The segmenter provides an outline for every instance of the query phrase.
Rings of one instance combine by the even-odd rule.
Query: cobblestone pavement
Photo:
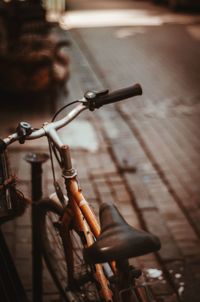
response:
[[[71,78],[69,85],[68,101],[82,96],[83,92],[89,89],[100,89],[105,88],[116,89],[137,81],[142,84],[144,91],[143,96],[115,105],[110,105],[92,113],[84,113],[69,131],[62,134],[73,148],[73,156],[79,172],[81,185],[88,200],[92,202],[95,211],[102,200],[116,202],[120,210],[130,224],[151,231],[160,237],[162,244],[161,252],[137,258],[133,263],[145,270],[157,301],[170,302],[174,301],[193,302],[199,301],[200,291],[200,219],[199,182],[200,178],[199,143],[199,88],[200,66],[198,60],[200,51],[198,35],[193,33],[199,25],[197,16],[190,16],[189,21],[177,24],[175,21],[157,26],[102,27],[75,28],[70,30],[69,37],[73,42],[70,50],[71,62]],[[30,229],[30,210],[24,216],[4,227],[9,244],[15,256],[17,266],[23,278],[27,291],[31,294],[30,257],[31,252]],[[23,162],[24,153],[36,149],[46,150],[47,145],[34,142],[26,145],[27,151],[16,145],[11,149],[11,160],[20,181],[21,188],[30,197],[30,175],[29,166]],[[47,301],[54,301],[58,298],[47,271],[45,277],[45,296]],[[45,166],[44,194],[47,195],[53,191],[51,182],[50,163]],[[49,120],[49,114],[47,109],[41,116],[24,113],[38,126],[45,118]],[[84,142],[71,139],[75,132],[82,137],[84,132],[85,139],[88,143],[86,148]],[[163,272],[158,278],[151,278],[149,269],[153,268]],[[14,126],[19,118],[15,113],[9,125]],[[162,7],[158,9],[159,16],[166,14]],[[68,5],[78,6],[78,1]],[[58,107],[64,102],[62,98],[58,103]],[[149,7],[142,2],[142,8]]]

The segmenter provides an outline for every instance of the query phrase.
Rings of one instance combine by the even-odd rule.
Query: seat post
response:
[[[126,288],[130,286],[134,280],[132,280],[130,273],[130,267],[128,261],[129,260],[118,260],[117,262],[116,260],[116,265],[117,271],[119,274],[119,281],[122,288]],[[124,284],[121,283],[124,282]]]
[[[118,295],[118,300],[121,302],[126,301],[139,302],[134,288],[135,284],[135,279],[139,277],[141,275],[141,271],[135,269],[134,267],[130,266],[128,260],[118,260],[117,262],[116,260],[117,276],[117,280],[119,291]]]

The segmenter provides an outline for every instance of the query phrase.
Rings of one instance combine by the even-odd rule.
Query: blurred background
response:
[[[158,254],[151,254],[133,260],[135,266],[142,268],[156,301],[171,302],[179,301],[188,302],[198,302],[200,294],[200,139],[199,131],[200,119],[200,29],[199,0],[155,0],[149,1],[137,0],[80,0],[18,1],[0,1],[0,97],[1,101],[0,120],[0,136],[4,137],[15,131],[19,121],[28,121],[34,127],[40,127],[46,121],[50,120],[55,111],[69,102],[82,97],[87,90],[118,89],[139,82],[143,88],[143,95],[114,105],[110,105],[92,113],[83,113],[80,117],[61,132],[63,140],[71,146],[75,164],[78,168],[81,186],[86,197],[92,204],[95,211],[103,200],[116,203],[126,220],[135,227],[145,229],[159,236],[163,246]],[[2,229],[14,259],[27,294],[30,300],[32,291],[31,276],[31,220],[29,207],[23,216],[3,224]],[[24,160],[25,153],[37,151],[48,152],[46,140],[39,140],[20,145],[16,143],[9,148],[10,167],[18,177],[18,185],[27,197],[31,198],[30,167]],[[44,300],[49,301],[61,301],[59,294],[44,265]],[[49,160],[44,166],[43,196],[53,193],[52,178]]]

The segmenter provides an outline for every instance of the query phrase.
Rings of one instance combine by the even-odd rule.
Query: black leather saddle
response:
[[[159,250],[161,246],[160,241],[157,237],[147,232],[140,230],[135,229],[128,224],[126,222],[116,207],[112,204],[103,203],[100,208],[100,214],[101,234],[93,244],[89,247],[84,249],[84,254],[85,260],[89,263],[98,263],[109,262],[113,260],[119,260],[126,259],[134,257],[141,256],[148,253],[154,252]]]

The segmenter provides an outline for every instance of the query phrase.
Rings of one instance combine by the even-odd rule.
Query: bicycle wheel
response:
[[[48,269],[64,301],[78,301],[82,302],[98,301],[102,301],[99,295],[96,282],[94,278],[93,267],[85,263],[82,254],[83,244],[79,235],[75,230],[71,229],[67,231],[70,235],[70,242],[67,241],[68,238],[63,238],[60,231],[60,225],[61,221],[60,219],[63,213],[63,209],[61,205],[52,200],[48,199],[49,200],[42,200],[39,205],[39,210],[41,233],[42,247],[45,261]],[[71,249],[71,253],[73,254],[73,272],[69,271],[71,269],[67,263],[65,255],[65,249],[67,250]],[[69,273],[73,274],[74,281],[73,284],[69,284]]]

